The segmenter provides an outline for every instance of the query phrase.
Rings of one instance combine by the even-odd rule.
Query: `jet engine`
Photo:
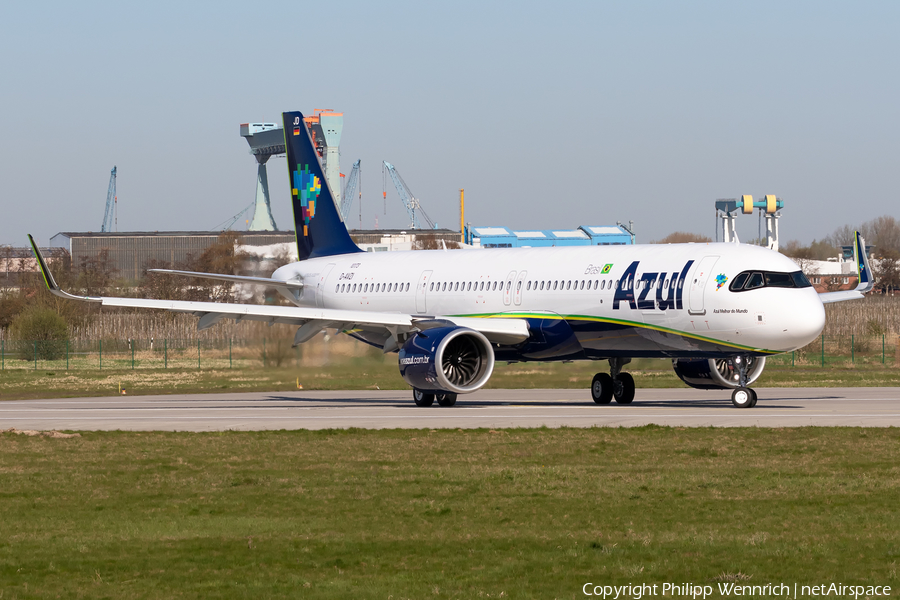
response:
[[[690,387],[698,389],[732,389],[741,387],[739,381],[739,369],[734,358],[720,359],[673,359],[673,368],[678,377]],[[763,371],[765,363],[765,357],[750,357],[747,372],[748,378],[746,385],[747,387],[759,378]]]
[[[399,361],[400,373],[404,380],[416,389],[429,392],[458,394],[474,392],[486,384],[492,373],[494,365],[494,353],[490,343],[484,335],[471,329],[459,327],[439,327],[418,332],[408,339],[399,350]]]

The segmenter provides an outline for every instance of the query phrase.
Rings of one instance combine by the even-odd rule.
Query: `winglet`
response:
[[[38,267],[43,277],[48,290],[52,292],[59,291],[59,287],[55,281],[51,273],[43,256],[39,250],[36,243],[31,234],[28,234],[29,241],[34,255],[37,261]]]
[[[872,290],[874,286],[874,281],[872,277],[872,273],[865,247],[865,240],[858,231],[855,233],[854,254],[858,275],[858,287],[854,290],[863,294]]]
[[[85,296],[76,296],[63,291],[56,282],[52,275],[42,254],[39,250],[36,243],[31,234],[28,234],[29,241],[34,255],[37,261],[38,267],[42,275],[48,290],[53,294],[64,298],[88,301],[101,302],[100,298],[89,297]]]

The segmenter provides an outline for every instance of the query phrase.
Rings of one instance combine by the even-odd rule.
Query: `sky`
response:
[[[774,194],[785,200],[780,236],[808,243],[845,224],[854,225],[885,214],[900,218],[900,204],[894,200],[900,175],[900,50],[900,2],[525,2],[214,2],[36,2],[2,3],[0,47],[0,192],[4,217],[0,222],[0,243],[23,247],[30,232],[44,245],[59,231],[100,231],[111,167],[117,166],[118,231],[213,230],[254,202],[257,166],[238,130],[240,122],[280,122],[282,111],[328,109],[344,112],[341,172],[362,160],[362,228],[408,228],[407,212],[388,179],[384,201],[381,161],[392,162],[438,226],[459,229],[459,188],[465,188],[466,220],[474,225],[503,225],[516,229],[565,228],[633,221],[638,242],[648,242],[681,230],[715,237],[715,199]],[[293,229],[285,159],[276,157],[268,165],[273,215],[280,229]],[[756,215],[738,217],[737,231],[742,240],[757,237]],[[354,206],[348,224],[359,227],[359,206]]]

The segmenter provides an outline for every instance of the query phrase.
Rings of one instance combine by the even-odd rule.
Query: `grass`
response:
[[[898,586],[897,564],[900,559],[900,513],[895,509],[900,490],[900,433],[895,429],[683,429],[652,427],[632,429],[461,431],[350,431],[187,434],[159,433],[89,433],[68,440],[0,433],[0,597],[123,598],[273,598],[580,598],[584,583],[607,584],[734,581],[815,584],[826,582]]]
[[[238,367],[150,369],[83,369],[67,371],[63,368],[11,369],[0,371],[0,400],[117,395],[123,389],[130,395],[188,393],[271,391],[297,390],[298,380],[305,390],[359,389],[409,389],[399,374],[395,355],[384,356],[375,351],[358,357],[338,356],[324,365],[306,365],[302,362],[281,367],[242,366]],[[900,386],[900,368],[894,368],[892,362],[885,366],[878,361],[830,361],[824,368],[810,361],[799,361],[791,367],[789,355],[770,360],[756,387],[821,387]],[[569,363],[533,363],[497,364],[487,387],[506,389],[551,388],[557,389],[578,388],[588,389],[595,372],[608,371],[607,362],[583,362]],[[635,360],[625,368],[634,375],[638,388],[676,388],[684,385],[673,372],[670,360]]]

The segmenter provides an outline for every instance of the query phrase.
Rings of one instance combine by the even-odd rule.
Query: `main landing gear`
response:
[[[734,356],[733,362],[738,371],[739,378],[738,379],[739,387],[734,390],[732,394],[732,403],[737,408],[751,408],[755,406],[757,402],[757,395],[755,391],[747,387],[749,377],[748,372],[750,365],[750,356]]]
[[[414,388],[413,393],[413,398],[416,406],[423,407],[432,406],[436,399],[440,407],[449,407],[454,406],[457,400],[457,394],[449,393],[438,394],[428,393]]]
[[[633,377],[628,372],[621,372],[621,367],[630,362],[631,358],[610,358],[610,374],[599,373],[594,376],[591,387],[592,399],[598,404],[609,404],[614,397],[618,404],[629,404],[633,401],[635,393],[635,385]]]

